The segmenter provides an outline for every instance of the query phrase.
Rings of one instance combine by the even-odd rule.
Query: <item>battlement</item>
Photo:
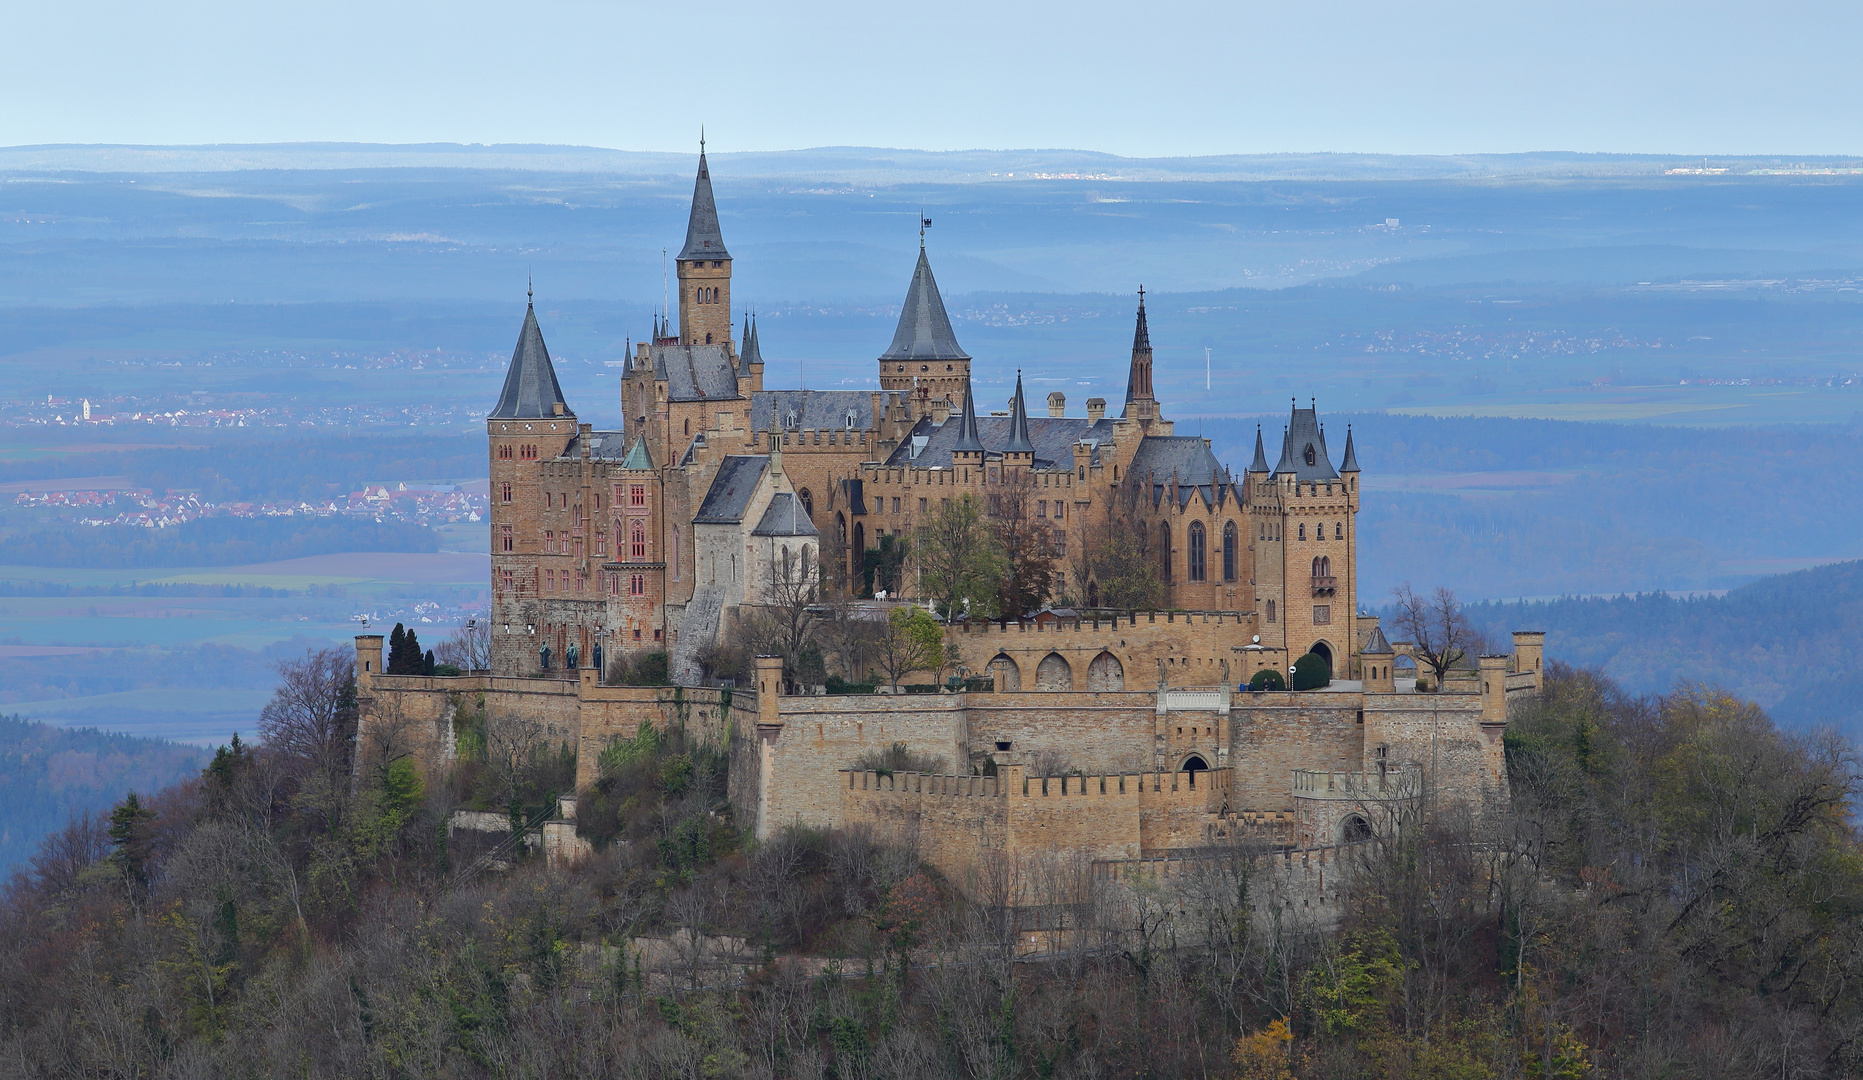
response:
[[[1164,610],[1143,612],[1109,613],[1088,612],[1065,617],[994,621],[968,621],[956,624],[948,630],[965,635],[983,636],[992,634],[1097,632],[1103,630],[1159,624],[1161,614],[1163,625],[1189,625],[1195,623],[1219,626],[1225,625],[1244,626],[1252,620],[1253,612],[1221,611]]]

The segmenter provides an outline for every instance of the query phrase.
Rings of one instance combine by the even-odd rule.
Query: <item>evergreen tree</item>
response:
[[[388,657],[384,669],[385,674],[399,674],[406,658],[406,631],[402,624],[397,623],[390,635]]]
[[[113,851],[109,857],[123,877],[133,897],[139,899],[146,894],[148,886],[148,870],[153,844],[151,824],[156,815],[141,803],[137,794],[132,791],[111,811],[108,835]]]
[[[436,664],[435,655],[432,649],[425,652],[424,658],[422,674],[430,676],[435,675]]]

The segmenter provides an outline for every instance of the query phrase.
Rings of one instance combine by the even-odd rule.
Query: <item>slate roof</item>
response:
[[[753,532],[755,536],[818,536],[819,532],[803,509],[799,500],[793,493],[780,492],[773,496],[769,506]]]
[[[564,400],[532,306],[527,304],[527,311],[499,400],[489,415],[489,419],[525,419],[548,418],[556,416],[554,405]],[[565,403],[563,416],[574,416]]]
[[[1127,474],[1134,483],[1144,483],[1148,478],[1152,486],[1152,501],[1155,506],[1168,497],[1181,506],[1186,505],[1193,496],[1200,495],[1213,506],[1229,498],[1239,498],[1227,469],[1218,461],[1203,438],[1195,436],[1147,436],[1140,443]]]
[[[1023,384],[1020,372],[1018,372],[1015,392],[1012,398],[1009,435],[1003,449],[1003,453],[1033,453],[1034,449],[1031,440]]]
[[[1261,429],[1258,424],[1254,455],[1248,471],[1252,473],[1269,473],[1269,468],[1265,456],[1263,439]]]
[[[950,448],[952,451],[973,452],[982,452],[985,446],[981,442],[975,408],[973,386],[967,376],[965,383],[965,392],[960,411],[957,418],[958,422]]]
[[[673,402],[738,399],[737,375],[726,346],[722,344],[655,344],[648,347],[656,379],[664,379],[668,384],[668,400]]]
[[[926,252],[922,247],[890,348],[879,357],[881,361],[966,360],[971,359],[958,343],[931,270]]]
[[[860,431],[874,429],[873,394],[866,391],[781,390],[752,392],[749,426],[755,431],[769,431],[774,414],[785,430],[847,430],[849,411],[855,414],[854,428]]]
[[[1355,448],[1351,428],[1348,424],[1348,434],[1343,458],[1340,468],[1340,472],[1359,472],[1360,469],[1356,459]]]
[[[1097,444],[1111,440],[1114,420],[1105,419],[1095,422],[1082,417],[1027,417],[1029,440],[1034,450],[1034,465],[1038,470],[1072,466],[1074,443],[1084,439]],[[950,467],[957,444],[962,413],[954,413],[940,425],[923,418],[886,461],[890,465],[916,465],[926,467]],[[986,456],[999,458],[1011,439],[1012,417],[989,416],[976,419],[978,442],[986,451]],[[911,453],[916,438],[926,439],[923,449],[915,456]]]
[[[1360,650],[1362,655],[1393,655],[1393,651],[1381,627],[1374,627],[1372,634],[1364,648]]]
[[[603,461],[619,461],[624,458],[627,447],[624,433],[617,431],[592,431],[585,434],[579,432],[568,441],[561,456],[565,458],[581,457],[583,439],[588,438],[591,459]]]
[[[752,364],[759,364],[763,363],[760,351],[760,343],[756,325],[748,315],[742,340],[742,348],[739,359],[741,377],[750,377]]]
[[[713,259],[723,260],[732,258],[725,247],[720,228],[705,154],[702,149],[698,168],[685,243],[677,257],[678,260]]]
[[[1318,421],[1316,408],[1300,409],[1296,405],[1293,409],[1284,441],[1282,457],[1275,470],[1276,474],[1292,473],[1300,481],[1329,480],[1338,478],[1326,449],[1323,431]],[[1313,465],[1306,464],[1307,450],[1313,451]]]
[[[643,437],[637,437],[633,445],[627,453],[622,463],[623,468],[635,470],[651,470],[653,467],[650,454]]]
[[[723,460],[693,521],[702,524],[733,524],[742,522],[749,503],[768,466],[768,457],[762,456],[727,455]]]

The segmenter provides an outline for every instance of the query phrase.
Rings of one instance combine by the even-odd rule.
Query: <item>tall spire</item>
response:
[[[740,366],[745,375],[749,374],[751,365],[764,363],[760,350],[760,343],[756,324],[751,317],[747,315],[743,350],[740,359]]]
[[[1348,424],[1348,433],[1342,463],[1339,469],[1340,473],[1351,472],[1355,473],[1360,471],[1356,458],[1353,436],[1351,426]]]
[[[1254,474],[1265,474],[1269,472],[1269,467],[1265,457],[1264,446],[1261,427],[1258,423],[1254,455],[1248,471]]]
[[[1010,432],[1008,441],[1003,450],[1004,454],[1017,453],[1027,453],[1032,455],[1034,451],[1029,432],[1029,424],[1021,373],[1018,369],[1016,389],[1011,404]]]
[[[495,419],[526,419],[553,418],[559,415],[573,417],[564,400],[534,312],[534,301],[527,282],[527,311],[499,400],[488,418]]]
[[[933,275],[926,252],[922,249],[919,256],[891,345],[880,358],[882,362],[905,360],[970,360],[958,343]]]
[[[956,440],[952,447],[953,453],[973,452],[981,455],[985,451],[980,438],[974,403],[974,398],[970,381],[966,377],[964,397]]]
[[[692,201],[685,244],[676,258],[680,261],[697,260],[725,260],[731,257],[725,247],[721,232],[702,140],[701,153]]]
[[[1140,286],[1139,298],[1124,410],[1121,416],[1148,420],[1155,417],[1155,410],[1152,377],[1153,352],[1149,337],[1148,324],[1144,300],[1144,288]],[[1134,409],[1133,404],[1147,403],[1145,407]]]

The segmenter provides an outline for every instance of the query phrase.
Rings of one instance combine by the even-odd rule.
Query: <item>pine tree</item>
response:
[[[147,892],[148,884],[147,870],[152,851],[152,832],[150,825],[156,815],[144,806],[135,792],[131,792],[111,811],[108,835],[114,851],[109,858],[117,866],[134,898],[140,899]]]
[[[406,655],[406,632],[403,624],[397,623],[390,635],[388,659],[384,669],[386,674],[400,674]]]

